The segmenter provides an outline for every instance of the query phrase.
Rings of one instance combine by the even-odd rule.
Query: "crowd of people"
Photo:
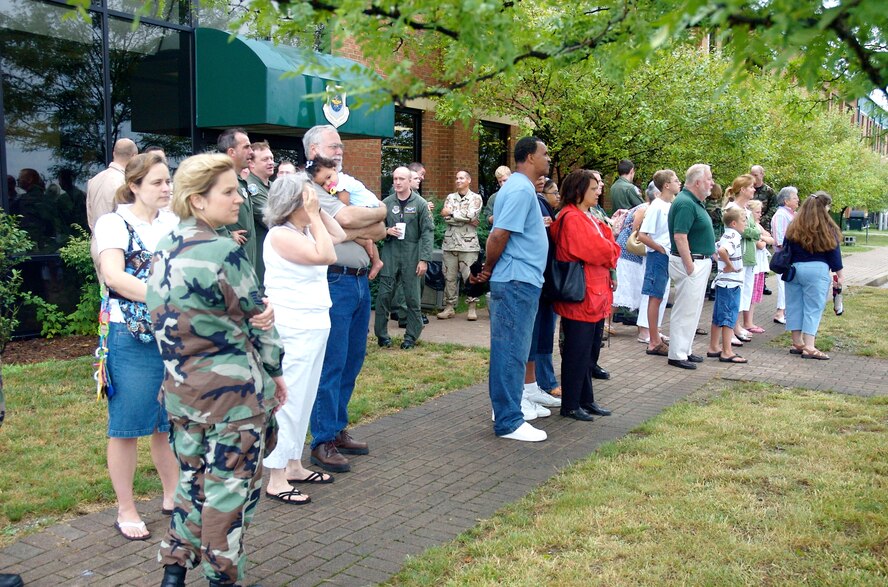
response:
[[[379,279],[374,329],[379,347],[392,347],[387,324],[394,311],[407,326],[401,349],[414,349],[427,322],[420,309],[421,287],[432,258],[435,221],[432,204],[419,193],[425,167],[417,163],[392,171],[393,192],[382,200],[342,169],[344,145],[334,126],[316,126],[304,134],[305,169],[283,161],[277,168],[268,142],[251,143],[245,129],[228,129],[218,137],[218,153],[191,156],[180,164],[173,179],[163,152],[135,153],[126,138],[118,142],[113,163],[89,183],[86,204],[97,274],[107,295],[103,308],[108,320],[108,467],[118,505],[116,529],[128,541],[151,538],[133,499],[137,438],[147,436],[163,488],[162,513],[172,518],[160,547],[164,587],[184,586],[186,570],[202,564],[210,585],[235,585],[244,578],[243,539],[259,500],[264,467],[270,470],[265,496],[290,505],[310,504],[311,497],[297,486],[334,483],[334,475],[351,471],[350,457],[369,454],[370,446],[349,434],[348,406],[365,357],[371,311],[370,278]],[[839,229],[829,216],[830,196],[820,191],[799,204],[798,191],[789,186],[774,195],[757,166],[732,182],[714,216],[706,205],[714,185],[709,165],[691,165],[682,182],[674,170],[658,170],[642,196],[631,161],[621,161],[610,194],[615,208],[609,216],[600,203],[605,184],[599,171],[580,169],[568,173],[560,187],[548,177],[550,160],[545,143],[528,136],[515,143],[515,169],[496,169],[500,190],[484,204],[467,169],[456,172],[455,188],[443,201],[445,304],[437,319],[454,318],[461,284],[468,304],[467,320],[476,320],[478,299],[489,286],[490,342],[489,392],[496,436],[522,441],[545,441],[547,433],[529,423],[558,408],[561,416],[587,422],[612,413],[596,401],[592,381],[611,377],[598,361],[615,306],[638,311],[638,337],[649,355],[668,357],[668,365],[693,370],[703,359],[692,350],[714,259],[718,267],[712,284],[715,300],[707,355],[732,364],[746,361],[732,349],[762,330],[754,322],[753,306],[763,293],[769,247],[791,250],[794,271],[779,281],[776,321],[792,333],[792,352],[811,359],[829,359],[814,344],[832,270],[842,283]],[[579,296],[568,299],[553,287],[553,273],[558,264],[578,265],[582,281]],[[661,330],[672,281],[675,291],[668,337]],[[560,384],[552,362],[559,315],[561,358]],[[477,228],[484,220],[491,226],[483,256]],[[303,464],[305,440],[311,434],[310,469]]]

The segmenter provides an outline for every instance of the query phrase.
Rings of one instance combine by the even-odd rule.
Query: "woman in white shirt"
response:
[[[110,320],[108,338],[108,368],[110,379],[108,398],[109,419],[107,456],[109,473],[118,503],[116,529],[127,540],[147,540],[150,535],[136,508],[133,496],[133,482],[137,461],[137,438],[150,435],[151,454],[163,487],[163,513],[171,515],[178,478],[178,466],[168,442],[169,420],[159,397],[164,374],[164,366],[150,327],[150,318],[145,307],[146,283],[152,256],[159,240],[177,226],[178,218],[166,209],[170,201],[171,185],[169,170],[163,158],[154,152],[135,156],[126,166],[124,184],[116,194],[117,210],[99,217],[94,230],[98,249],[101,274],[109,291]]]
[[[327,266],[337,261],[334,245],[346,239],[345,232],[329,214],[320,210],[318,196],[306,174],[301,173],[277,178],[270,189],[264,215],[266,225],[270,227],[262,252],[266,270],[264,280],[266,294],[275,309],[275,326],[284,345],[283,374],[288,390],[288,399],[276,414],[279,430],[276,448],[264,459],[263,464],[271,472],[265,494],[272,499],[295,505],[308,503],[311,498],[293,487],[293,483],[321,484],[333,482],[333,477],[327,473],[312,471],[303,467],[301,460],[310,418],[317,392],[330,328],[329,310],[331,305],[327,279]]]

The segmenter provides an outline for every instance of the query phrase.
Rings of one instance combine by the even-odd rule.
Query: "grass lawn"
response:
[[[22,366],[3,365],[3,375],[8,417],[0,433],[0,546],[7,544],[23,533],[56,522],[61,515],[83,513],[114,504],[114,495],[106,468],[106,406],[95,401],[92,359],[87,357],[70,361],[55,361]],[[350,406],[352,422],[367,421],[406,407],[419,404],[432,397],[486,380],[489,351],[485,349],[422,342],[412,352],[382,351],[372,342]],[[135,492],[138,497],[149,498],[160,494],[160,484],[150,460],[147,441],[140,442],[139,466],[135,478]],[[461,369],[451,369],[457,363]]]
[[[623,439],[602,446],[594,455],[564,471],[526,498],[508,507],[451,543],[410,560],[391,585],[610,585],[874,585],[888,585],[888,398],[860,398],[754,384],[718,382],[654,418]]]
[[[883,335],[888,329],[888,314],[885,310],[888,306],[888,289],[865,287],[847,287],[843,293],[844,311],[843,316],[836,316],[833,311],[831,301],[828,302],[820,325],[816,342],[818,348],[826,352],[834,350],[879,358],[888,358],[888,339]],[[784,333],[772,340],[771,344],[783,347],[789,347],[791,339],[789,333]]]
[[[844,231],[842,236],[853,236],[857,239],[855,245],[847,246],[842,246],[842,256],[871,250],[875,248],[888,246],[888,232],[874,230],[870,230],[868,236],[865,231]]]

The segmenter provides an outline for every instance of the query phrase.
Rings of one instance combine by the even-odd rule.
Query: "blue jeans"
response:
[[[513,432],[524,423],[520,405],[524,383],[524,374],[531,343],[534,322],[527,318],[536,314],[541,288],[528,283],[518,281],[500,282],[491,281],[490,286],[491,294],[489,311],[491,320],[491,341],[489,379],[489,393],[495,417],[494,432],[498,437]]]
[[[785,287],[786,306],[785,311],[787,331],[798,331],[811,336],[816,336],[826,303],[831,281],[829,268],[826,263],[819,261],[799,262],[793,264],[796,270],[795,275],[792,281],[786,282]]]
[[[534,324],[528,361],[534,361],[536,382],[541,389],[549,391],[559,386],[555,375],[552,356],[553,352],[556,315],[551,304],[547,299],[541,298],[539,302]]]
[[[331,326],[326,348],[320,381],[310,420],[312,439],[311,448],[332,440],[349,425],[347,408],[354,389],[356,379],[361,370],[365,357],[370,314],[370,301],[369,282],[366,276],[352,276],[341,274],[328,274],[327,278],[332,304],[330,311]]]

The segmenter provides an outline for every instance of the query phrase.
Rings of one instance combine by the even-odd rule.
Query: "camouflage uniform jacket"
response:
[[[254,300],[258,299],[258,282],[244,252],[232,239],[217,235],[210,226],[193,218],[183,221],[158,244],[147,285],[146,303],[150,311],[157,341],[166,370],[162,393],[167,412],[172,416],[186,417],[194,422],[212,424],[243,420],[270,412],[276,404],[272,377],[281,375],[282,345],[275,330],[263,331],[250,326],[248,319],[263,310]]]
[[[762,202],[762,211],[761,222],[762,226],[770,226],[770,222],[777,209],[777,195],[772,187],[764,183],[756,188],[753,198]]]
[[[468,190],[464,197],[457,192],[449,194],[445,200],[444,207],[449,208],[451,212],[450,216],[444,218],[447,225],[441,250],[448,251],[472,252],[481,250],[476,227],[472,222],[478,223],[483,205],[483,200],[479,194]]]

